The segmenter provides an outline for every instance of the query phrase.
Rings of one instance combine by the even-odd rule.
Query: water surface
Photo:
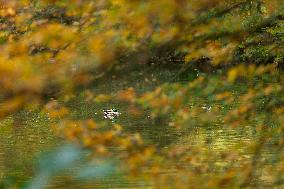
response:
[[[127,114],[127,105],[123,104],[95,104],[86,102],[82,96],[78,97],[67,105],[72,111],[73,118],[80,119],[86,119],[91,118],[97,120],[103,120],[103,109],[115,107],[123,114],[115,121],[125,127],[123,128],[129,132],[139,132],[148,143],[155,144],[159,150],[166,149],[173,145],[193,145],[207,141],[207,148],[217,152],[221,152],[230,149],[234,149],[236,145],[242,146],[238,148],[242,154],[241,158],[247,159],[251,156],[248,149],[248,145],[255,136],[253,129],[241,128],[234,129],[225,127],[221,123],[217,124],[215,123],[207,127],[200,128],[198,125],[194,126],[187,130],[177,130],[169,127],[167,123],[162,120],[157,121],[149,118],[149,113],[145,112],[141,117],[132,117]],[[29,180],[35,172],[34,160],[37,155],[49,149],[60,146],[64,141],[53,134],[50,125],[51,123],[45,115],[37,111],[23,111],[0,122],[0,179],[4,182],[9,182],[15,179],[19,182]],[[113,94],[122,89],[126,89],[132,87],[140,93],[153,89],[156,86],[166,81],[171,82],[175,73],[170,70],[166,70],[162,71],[158,69],[151,72],[147,70],[132,72],[121,76],[113,75],[107,78],[102,82],[97,82],[94,86],[93,91],[97,94],[104,93],[109,94]],[[101,179],[96,182],[85,183],[86,188],[152,188],[150,183],[143,182],[143,179],[128,179],[119,173],[106,178]],[[71,182],[67,183],[65,177],[57,176],[49,186],[49,188],[67,188],[71,185],[75,188],[81,186]]]

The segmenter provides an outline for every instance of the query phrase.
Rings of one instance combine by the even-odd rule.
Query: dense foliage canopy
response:
[[[284,82],[282,72],[284,60],[284,26],[284,0],[161,0],[157,1],[133,0],[0,0],[0,118],[4,120],[15,113],[24,110],[39,109],[52,119],[50,123],[56,134],[90,150],[92,159],[101,157],[113,158],[125,163],[119,168],[131,175],[142,177],[160,188],[221,188],[258,187],[284,186],[283,163],[284,131],[283,123],[284,115]],[[241,151],[237,146],[218,153],[208,147],[208,141],[199,140],[194,146],[178,143],[165,150],[156,150],[155,144],[146,143],[139,133],[126,132],[121,125],[89,119],[83,120],[72,117],[72,110],[68,105],[78,94],[83,95],[88,103],[98,104],[110,101],[129,105],[129,116],[138,116],[148,111],[155,122],[161,118],[167,121],[161,124],[174,129],[184,131],[196,126],[203,127],[216,123],[226,128],[241,128],[253,133],[250,141],[242,141],[252,155],[244,159]],[[129,88],[113,94],[98,94],[93,91],[97,81],[101,81],[116,72],[128,73],[130,67],[143,68],[156,66],[179,69],[172,80],[142,94],[138,94],[134,88]],[[278,152],[271,162],[267,162],[265,150]],[[199,75],[188,80],[186,74],[191,71],[197,71]],[[162,174],[167,170],[174,170],[175,174]],[[188,166],[178,166],[172,163],[177,161]],[[182,78],[184,82],[175,82]],[[210,107],[203,106],[210,103]]]

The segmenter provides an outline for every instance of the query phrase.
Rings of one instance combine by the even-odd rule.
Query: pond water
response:
[[[141,133],[145,140],[156,145],[160,150],[165,149],[174,144],[184,145],[197,143],[201,141],[210,141],[207,147],[213,150],[222,151],[232,148],[236,145],[242,145],[240,149],[243,154],[242,158],[246,158],[250,156],[246,149],[246,145],[254,136],[254,132],[248,129],[243,128],[239,129],[225,128],[220,125],[212,125],[207,128],[201,128],[197,126],[186,131],[177,131],[159,122],[154,121],[147,116],[147,111],[143,117],[129,117],[127,114],[127,106],[122,104],[106,104],[98,105],[87,103],[79,97],[67,105],[72,109],[72,116],[80,119],[93,118],[97,120],[103,120],[103,109],[115,107],[118,108],[122,115],[115,121],[125,127],[125,129],[131,132],[137,132]],[[14,182],[18,183],[30,180],[36,169],[34,162],[36,156],[42,152],[61,145],[65,142],[53,134],[49,125],[50,123],[47,117],[39,112],[35,111],[29,112],[25,111],[0,122],[0,180],[4,183]],[[117,76],[111,76],[103,82],[97,83],[93,90],[97,93],[114,93],[121,89],[125,89],[129,87],[134,87],[138,92],[142,92],[152,89],[159,84],[165,81],[165,77],[169,80],[174,77],[174,73],[170,70],[165,70],[162,72],[159,70],[149,73],[145,70],[143,71],[138,71],[133,75]],[[121,174],[115,174],[111,177],[106,178],[94,183],[85,184],[85,188],[152,188],[150,183],[145,183],[139,179],[127,179]],[[56,177],[53,182],[49,184],[49,188],[70,188],[70,183],[63,181],[65,177]],[[81,186],[72,183],[72,189]]]

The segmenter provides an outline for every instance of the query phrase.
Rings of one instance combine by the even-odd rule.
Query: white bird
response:
[[[109,119],[112,120],[118,117],[121,113],[118,112],[117,109],[113,108],[114,109],[104,110],[103,109],[104,117],[105,119]]]
[[[205,105],[201,107],[203,109],[207,111],[208,112],[210,112],[212,108],[212,106],[208,105],[209,106]]]

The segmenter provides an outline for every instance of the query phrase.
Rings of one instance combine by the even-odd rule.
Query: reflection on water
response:
[[[34,169],[31,161],[35,155],[51,147],[56,146],[59,140],[52,133],[48,126],[48,119],[36,112],[23,112],[1,122],[0,155],[0,177],[3,181],[7,175],[24,180],[32,176]],[[130,132],[138,132],[142,134],[147,142],[156,144],[159,149],[166,149],[172,145],[192,145],[207,141],[209,149],[216,151],[224,151],[233,148],[237,145],[241,145],[241,148],[244,158],[250,154],[247,154],[246,145],[254,136],[252,131],[250,132],[246,129],[227,129],[217,125],[209,128],[202,128],[198,127],[192,128],[188,131],[178,131],[148,118],[147,115],[137,118],[131,118],[126,116],[123,112],[127,112],[122,105],[119,110],[123,113],[116,121],[121,124]],[[125,188],[129,187],[134,188],[151,188],[148,184],[138,179],[134,179],[130,180],[125,178],[120,174],[115,174],[110,177],[102,179],[98,182],[85,183],[84,186],[91,188]],[[88,104],[80,100],[72,104],[77,107],[74,116],[86,118],[103,119],[103,113],[94,114],[101,111],[101,107],[96,107],[92,104]],[[70,185],[70,183],[66,182],[66,178],[58,176],[49,186],[50,188],[59,187]],[[71,182],[72,185],[79,186]]]
[[[131,117],[127,115],[127,106],[123,104],[94,104],[85,102],[81,96],[68,104],[72,112],[72,116],[77,119],[85,119],[92,118],[96,120],[103,120],[103,109],[117,107],[122,114],[116,119],[117,123],[123,125],[125,130],[129,132],[139,132],[148,143],[156,144],[159,150],[168,149],[171,145],[196,145],[205,141],[208,148],[214,151],[225,151],[238,145],[238,149],[245,159],[250,157],[248,148],[250,141],[255,138],[253,130],[242,128],[235,129],[229,128],[224,128],[220,125],[212,125],[208,128],[192,127],[187,130],[182,130],[178,131],[170,127],[163,119],[157,120],[151,120],[147,112],[143,115],[139,117]],[[31,163],[35,155],[45,150],[59,145],[61,140],[54,136],[50,128],[50,124],[47,117],[38,112],[22,112],[0,122],[0,180],[6,180],[10,178],[15,178],[19,182],[26,180],[32,176],[34,172],[34,168]],[[145,72],[131,77],[135,78],[130,81],[124,78],[120,80],[113,80],[105,81],[97,85],[95,91],[97,94],[102,93],[116,93],[118,90],[133,87],[139,92],[143,92],[153,88],[164,80],[160,78],[153,78],[160,75],[157,73],[145,76]],[[139,179],[127,179],[122,175],[118,173],[107,178],[101,179],[97,182],[85,183],[86,188],[150,188],[149,183],[145,183]],[[75,188],[81,186],[71,182],[66,182],[66,178],[62,177],[57,177],[49,187],[63,188],[71,185]],[[170,71],[165,73],[167,78],[173,78]]]

